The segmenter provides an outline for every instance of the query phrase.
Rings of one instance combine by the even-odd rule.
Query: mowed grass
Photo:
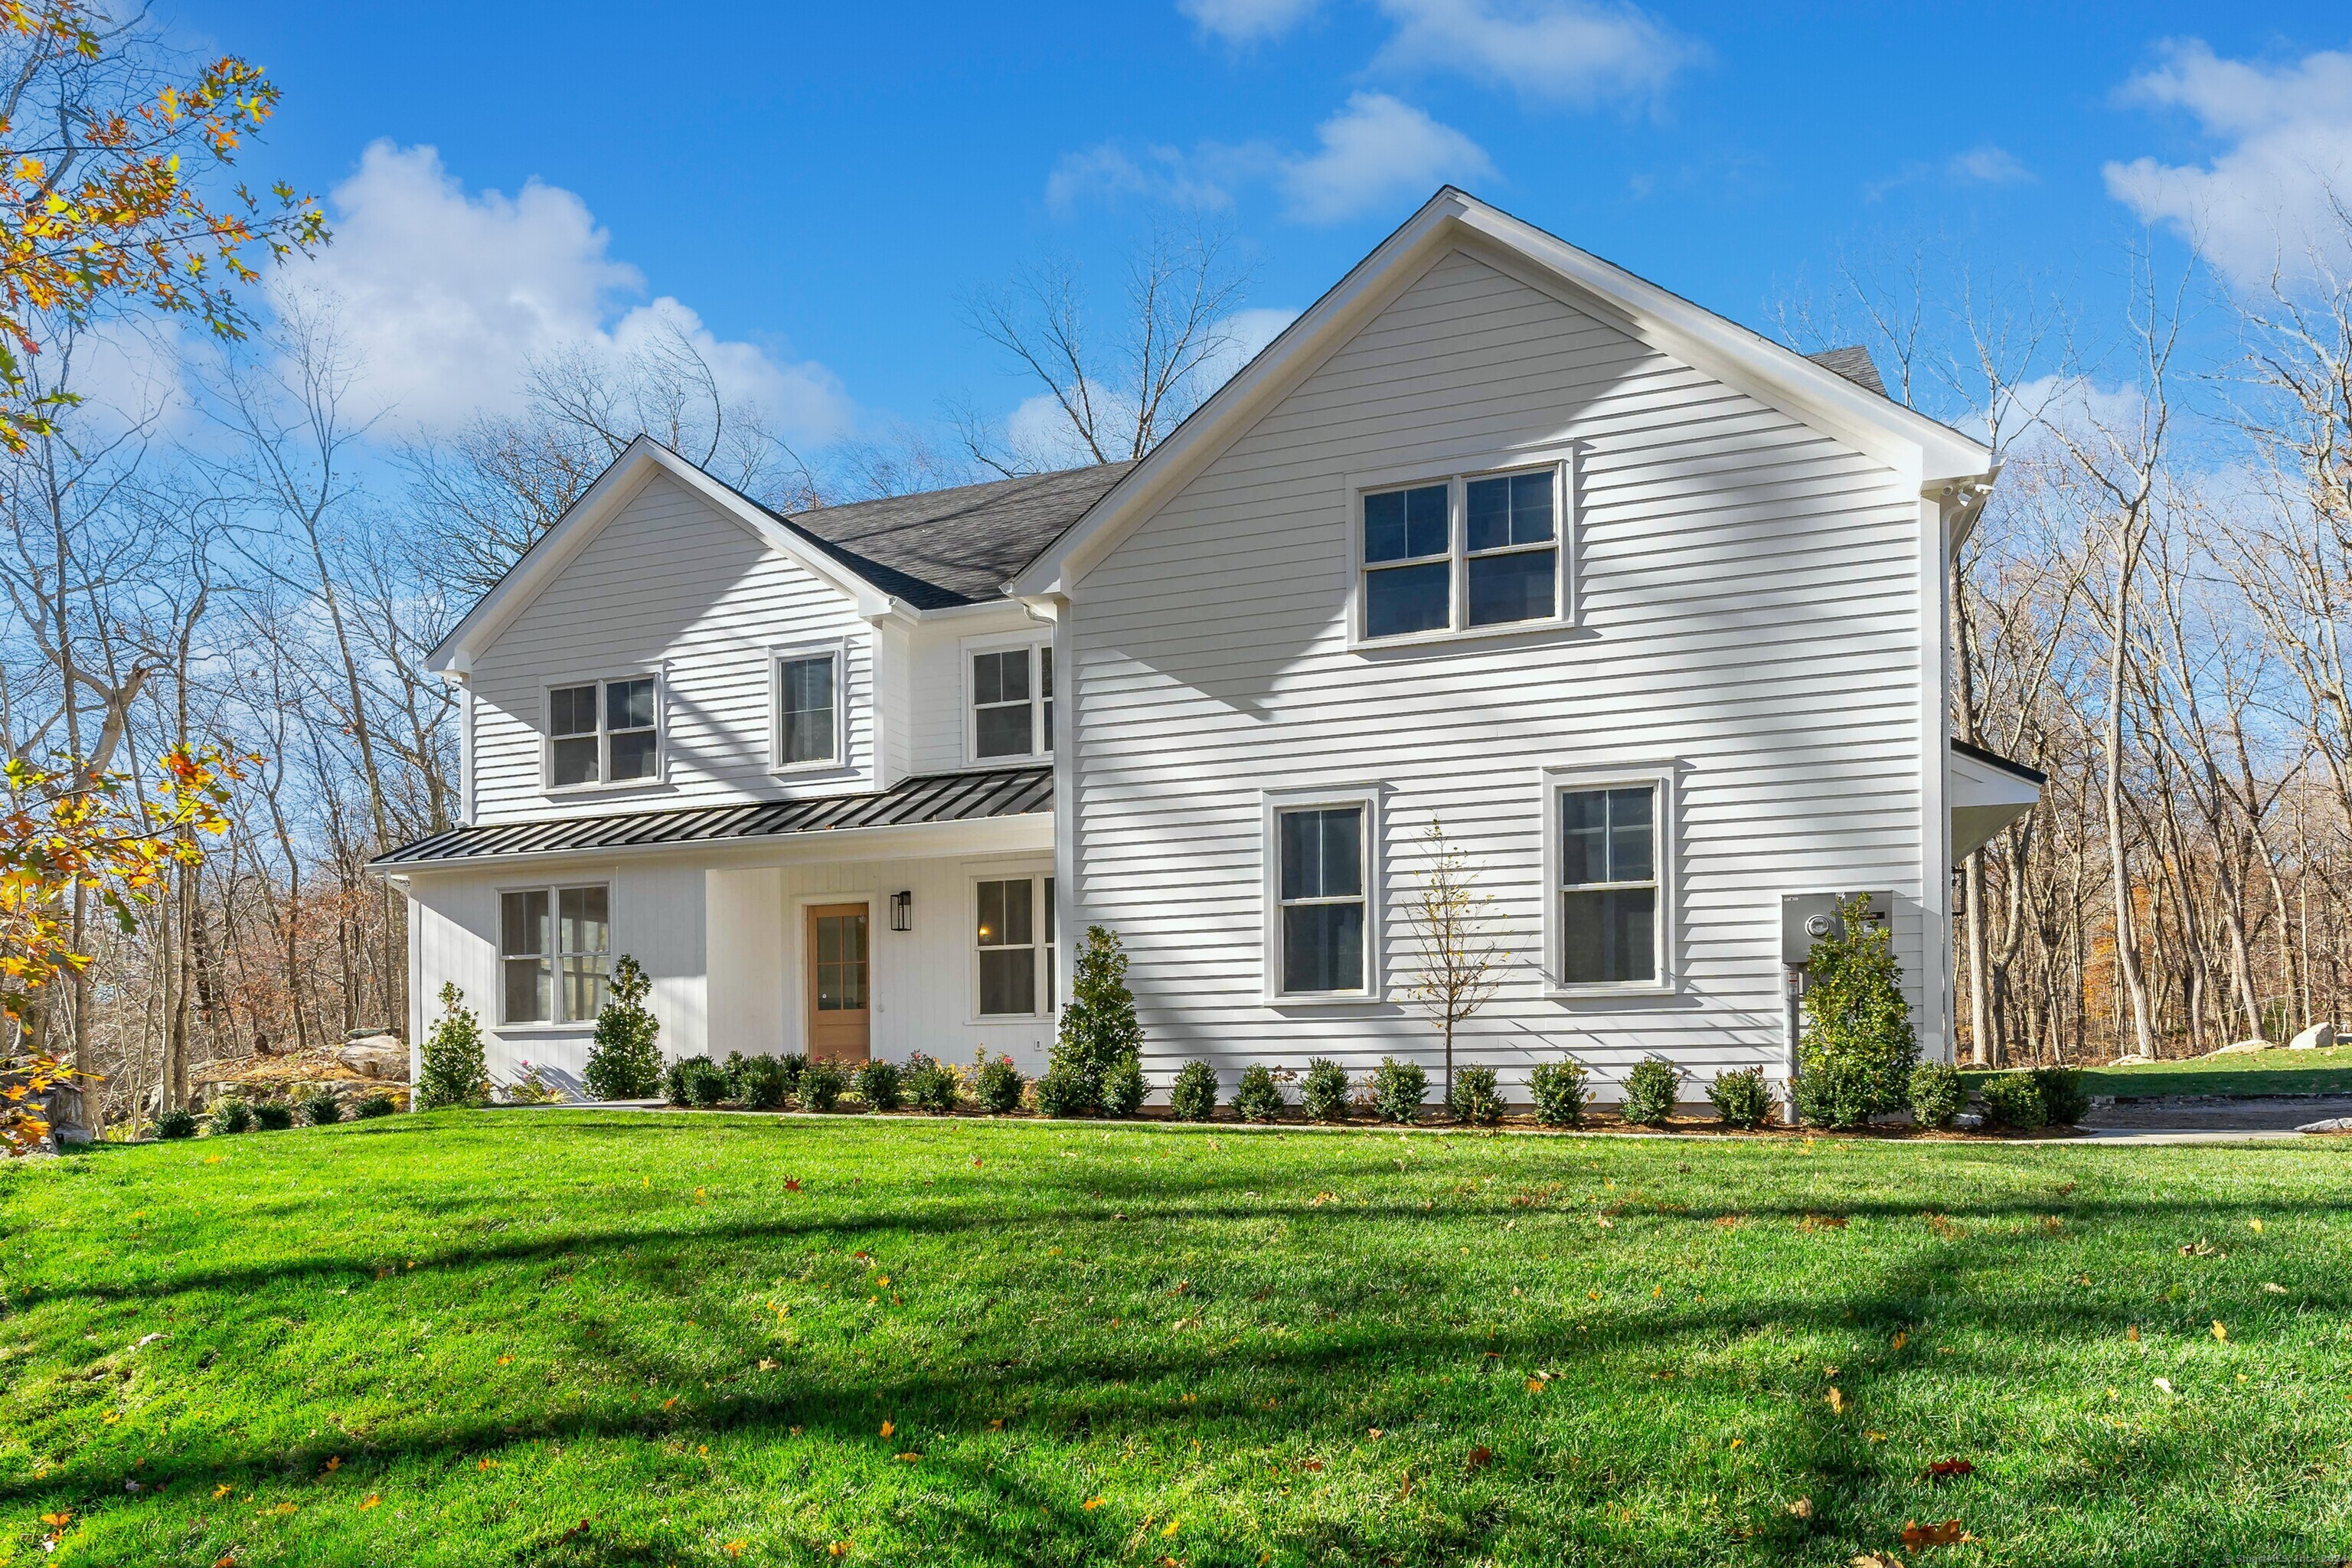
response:
[[[2273,1050],[2084,1069],[2086,1089],[2093,1095],[2134,1099],[2182,1095],[2352,1094],[2352,1045],[2302,1051]],[[1989,1074],[1973,1072],[1963,1075],[1973,1086]]]
[[[2352,1326],[2346,1318],[2352,1146],[2330,1141],[2176,1148],[1313,1133],[933,1121],[451,1111],[343,1127],[104,1151],[1,1173],[0,1559],[15,1563],[368,1564],[1824,1563],[1889,1552],[1908,1563],[2200,1563],[2352,1550]],[[1968,1539],[1914,1551],[1902,1531],[1949,1519]]]

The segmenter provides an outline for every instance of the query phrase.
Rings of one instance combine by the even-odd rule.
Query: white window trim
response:
[[[1578,540],[1578,447],[1572,446],[1518,453],[1491,454],[1472,461],[1351,473],[1345,479],[1349,570],[1347,611],[1348,647],[1352,651],[1370,651],[1553,633],[1577,625],[1575,556]],[[1547,468],[1553,473],[1555,515],[1555,613],[1551,617],[1474,627],[1467,625],[1466,486],[1469,480]],[[1448,491],[1449,626],[1443,629],[1393,637],[1370,637],[1365,635],[1367,563],[1364,558],[1363,503],[1369,494],[1444,483]]]
[[[959,640],[961,709],[965,765],[974,768],[1010,768],[1032,766],[1053,760],[1053,726],[1043,721],[1042,661],[1036,651],[1031,653],[1033,741],[1042,742],[1043,749],[1022,754],[982,758],[978,753],[972,659],[977,655],[1024,647],[1036,650],[1050,647],[1050,633],[1047,628],[1036,627],[1012,632],[971,637]],[[1057,709],[1062,700],[1057,693],[1055,700]]]
[[[771,646],[768,649],[770,746],[768,771],[773,775],[786,777],[840,773],[849,770],[848,700],[849,641],[847,637]],[[782,759],[783,720],[781,665],[785,662],[829,656],[834,663],[834,732],[836,753],[831,758],[788,764]]]
[[[994,868],[967,868],[960,940],[966,956],[966,1027],[1014,1026],[1048,1022],[1058,1016],[1060,997],[1053,993],[1062,984],[1062,960],[1057,953],[1049,964],[1048,953],[1067,942],[1057,915],[1053,920],[1055,939],[1046,940],[1048,896],[1045,882],[1056,877],[1053,867],[1032,864]],[[1024,880],[1033,883],[1034,994],[1044,1004],[1041,1010],[1024,1014],[984,1014],[980,1011],[980,949],[977,940],[979,886],[983,882]],[[1055,976],[1055,985],[1048,986],[1048,973]]]
[[[1261,953],[1261,997],[1265,1005],[1286,1009],[1330,1006],[1358,1007],[1387,1001],[1383,938],[1385,890],[1381,805],[1384,787],[1378,784],[1349,784],[1318,787],[1262,791],[1261,840],[1263,921]],[[1286,993],[1279,988],[1283,970],[1278,817],[1285,811],[1302,808],[1360,806],[1364,812],[1365,989],[1350,992]]]
[[[667,665],[655,665],[544,681],[541,686],[540,732],[542,794],[557,799],[649,791],[667,786],[668,736]],[[604,689],[609,683],[649,679],[654,680],[655,771],[650,777],[616,781],[610,780],[609,735]],[[596,705],[599,779],[592,783],[558,786],[553,781],[552,691],[593,684],[597,689]]]
[[[1543,933],[1542,994],[1551,998],[1671,996],[1681,992],[1678,939],[1678,890],[1675,873],[1678,848],[1677,765],[1672,762],[1620,765],[1555,765],[1540,769],[1543,860]],[[1654,831],[1658,895],[1656,942],[1659,973],[1654,981],[1568,984],[1559,979],[1564,969],[1564,934],[1559,911],[1562,859],[1558,797],[1563,791],[1646,786],[1656,789]]]
[[[505,1013],[508,955],[504,951],[503,898],[509,893],[545,892],[549,899],[548,957],[551,982],[551,1010],[560,1009],[562,997],[561,898],[562,891],[598,887],[605,889],[609,951],[608,963],[616,963],[621,954],[615,876],[608,875],[549,881],[521,881],[498,884],[492,891],[491,916],[494,973],[492,1007],[482,1026],[497,1034],[572,1034],[593,1029],[596,1019],[565,1020],[559,1018],[520,1023],[502,1023]]]

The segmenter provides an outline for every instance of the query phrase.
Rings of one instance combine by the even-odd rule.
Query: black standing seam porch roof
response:
[[[1055,799],[1051,767],[1033,767],[913,776],[882,792],[451,828],[387,852],[369,862],[371,868],[386,869],[507,856],[686,845],[740,839],[990,818],[1052,811]]]

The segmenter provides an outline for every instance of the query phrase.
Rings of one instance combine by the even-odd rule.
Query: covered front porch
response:
[[[805,1052],[850,1062],[923,1052],[952,1062],[1003,1052],[1032,1074],[1043,1068],[1051,1039],[1055,986],[1052,784],[1049,769],[1033,768],[908,779],[889,791],[687,812],[643,813],[457,828],[386,857],[376,868],[405,888],[411,914],[412,1042],[433,1027],[441,986],[454,984],[482,1023],[493,1079],[503,1085],[535,1071],[543,1080],[577,1092],[612,965],[626,954],[645,968],[666,1058]]]

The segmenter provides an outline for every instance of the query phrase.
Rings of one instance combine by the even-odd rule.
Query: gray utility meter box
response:
[[[1840,902],[1855,895],[1832,893],[1783,894],[1781,907],[1782,963],[1790,970],[1808,966],[1813,942],[1834,932],[1840,920]],[[1894,904],[1892,892],[1871,891],[1868,918],[1874,924],[1883,924],[1891,919]]]

